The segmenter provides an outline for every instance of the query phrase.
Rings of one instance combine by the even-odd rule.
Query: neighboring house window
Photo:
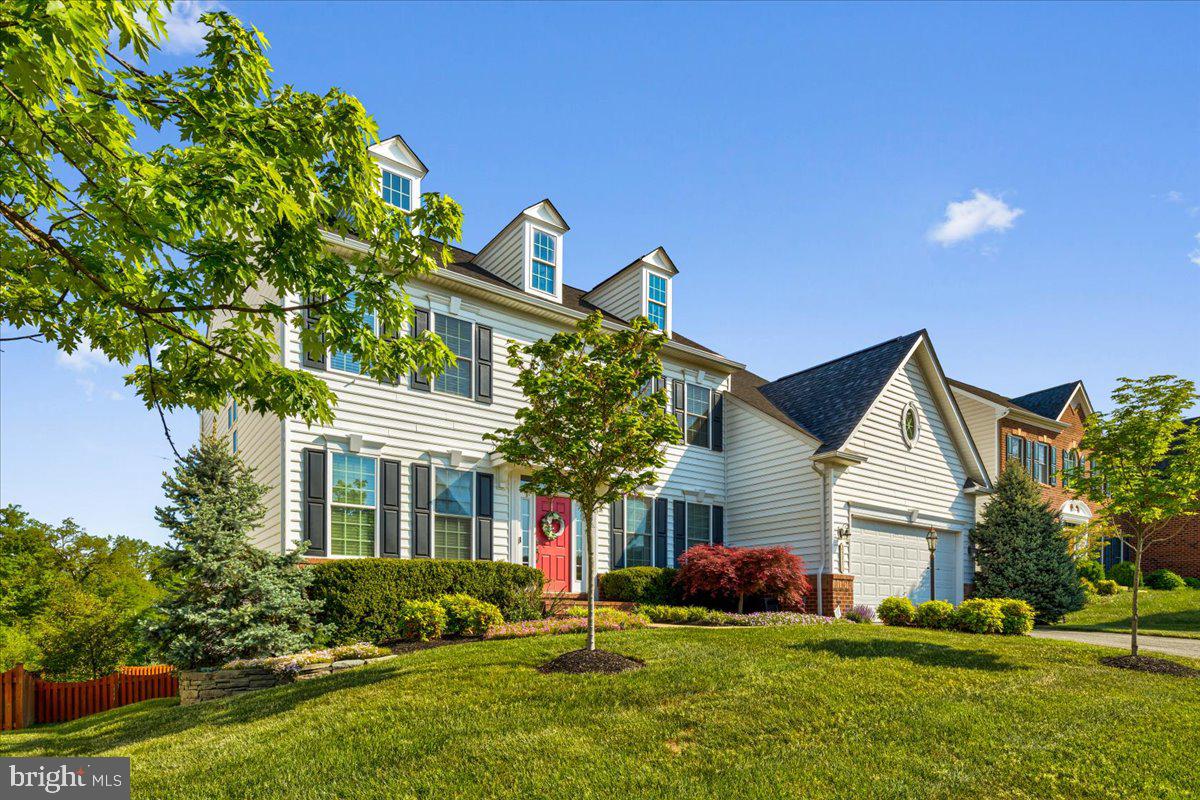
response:
[[[382,199],[388,204],[406,211],[412,210],[412,202],[411,181],[407,178],[388,171],[382,171]]]
[[[686,508],[686,549],[699,545],[707,545],[711,543],[711,506],[703,504],[689,503]]]
[[[667,280],[661,276],[649,274],[648,281],[647,316],[650,321],[662,330],[666,330],[667,310]]]
[[[533,288],[554,295],[556,283],[555,277],[556,267],[556,240],[552,235],[539,231],[533,231],[533,251],[531,283]]]
[[[435,542],[434,553],[436,558],[447,559],[470,559],[472,555],[473,500],[474,478],[473,472],[438,468],[435,477],[435,524],[434,528]]]
[[[1064,488],[1068,487],[1071,477],[1071,473],[1079,463],[1077,451],[1064,449],[1062,456],[1063,461],[1062,480],[1062,484]]]
[[[533,509],[536,498],[522,488],[520,499],[520,540],[518,549],[521,555],[521,563],[527,566],[531,564],[531,549],[535,534],[533,528]]]
[[[1039,442],[1034,443],[1033,466],[1033,479],[1039,483],[1044,484],[1049,484],[1049,445]]]
[[[697,444],[705,447],[709,446],[709,419],[711,399],[711,392],[705,387],[691,384],[687,384],[686,389],[687,396],[685,425],[686,433],[686,443],[691,444]]]
[[[434,388],[438,391],[470,398],[472,394],[473,327],[471,322],[440,314],[435,316],[435,332],[456,356],[456,360],[441,374],[435,378]]]
[[[1022,464],[1022,439],[1014,435],[1006,435],[1006,459],[1008,463],[1013,463]]]
[[[333,472],[330,529],[331,554],[343,556],[373,556],[376,518],[376,462],[374,458],[351,454],[334,453],[332,457]]]
[[[331,355],[330,365],[334,369],[354,373],[361,373],[361,365],[349,352],[337,351]],[[363,325],[375,331],[375,319],[373,315],[364,311],[359,313]],[[351,293],[349,298],[352,305],[357,306],[356,294]]]
[[[651,500],[643,498],[631,497],[625,501],[626,520],[625,531],[625,567],[644,566],[653,566],[653,538],[652,534],[653,508]]]

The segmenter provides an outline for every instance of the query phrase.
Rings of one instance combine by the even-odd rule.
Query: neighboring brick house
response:
[[[1077,497],[1070,487],[1067,471],[1079,464],[1089,464],[1088,454],[1079,449],[1085,418],[1094,411],[1082,381],[1075,381],[1012,398],[950,378],[950,384],[990,474],[998,477],[1011,461],[1022,465],[1039,485],[1043,498],[1068,526],[1087,523],[1092,517],[1093,511],[1087,502]],[[1126,546],[1114,540],[1105,547],[1102,558],[1106,568],[1128,556]],[[977,505],[980,515],[986,506],[986,501]]]
[[[1162,568],[1169,569],[1182,576],[1200,579],[1200,515],[1187,515],[1174,518],[1168,524],[1167,531],[1169,538],[1151,546],[1143,556],[1143,571],[1147,572]],[[1192,425],[1200,425],[1200,416],[1185,421]]]

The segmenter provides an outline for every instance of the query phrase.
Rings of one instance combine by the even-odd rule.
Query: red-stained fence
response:
[[[44,723],[64,722],[144,700],[176,696],[178,692],[178,679],[173,667],[161,665],[142,667],[124,667],[118,672],[95,680],[74,682],[45,681],[27,672],[20,665],[0,676],[3,706],[0,715],[4,730],[22,728],[33,722]]]

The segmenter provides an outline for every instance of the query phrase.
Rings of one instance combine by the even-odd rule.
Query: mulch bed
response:
[[[639,669],[644,666],[644,661],[601,650],[590,651],[585,649],[578,649],[563,654],[539,667],[539,671],[546,673],[560,673],[575,674],[598,673],[614,674]]]
[[[1101,663],[1110,666],[1120,668],[1159,674],[1175,675],[1181,677],[1200,677],[1200,671],[1170,660],[1146,656],[1126,656],[1101,658]]]

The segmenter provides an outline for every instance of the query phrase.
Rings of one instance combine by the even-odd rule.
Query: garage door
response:
[[[907,596],[916,604],[930,599],[929,553],[925,537],[928,529],[903,525],[855,520],[850,539],[850,569],[853,576],[855,602],[875,606],[887,596]],[[937,574],[936,587],[937,599],[956,600],[960,590],[956,585],[955,559],[958,552],[957,541],[958,534],[939,531],[936,558]]]

